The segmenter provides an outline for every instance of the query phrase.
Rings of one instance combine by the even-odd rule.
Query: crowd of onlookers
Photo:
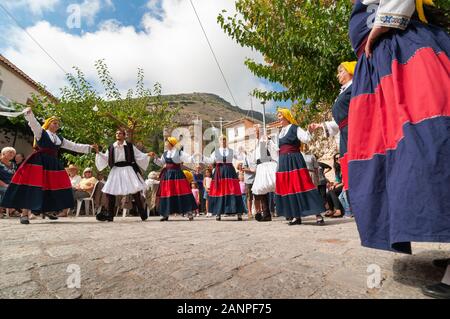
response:
[[[326,209],[325,216],[333,218],[344,217],[352,217],[345,191],[343,191],[341,168],[339,162],[339,154],[334,155],[332,166],[318,161],[314,155],[308,153],[307,147],[303,146],[302,153],[313,182],[317,187],[324,200],[324,205]],[[107,207],[107,198],[101,191],[105,181],[105,176],[100,173],[95,173],[92,168],[85,168],[80,177],[80,169],[74,165],[69,165],[66,169],[70,179],[75,199],[73,212],[68,210],[59,213],[58,217],[67,217],[78,209],[85,208],[82,212],[86,213],[86,205],[84,199],[92,199],[96,208]],[[197,165],[194,170],[190,182],[192,193],[199,207],[197,215],[204,214],[208,217],[213,216],[208,211],[208,195],[212,181],[213,170],[211,166]],[[0,202],[14,174],[25,158],[23,154],[17,153],[13,147],[6,147],[1,150],[0,165]],[[239,162],[236,167],[245,208],[250,219],[254,214],[252,187],[256,171],[250,169],[244,157],[244,161]],[[147,210],[150,216],[159,216],[157,194],[159,183],[159,173],[151,170],[146,181],[147,189],[142,195],[145,199]],[[126,209],[132,214],[134,212],[132,199],[127,197],[119,198],[118,208]],[[277,216],[273,193],[269,193],[269,206],[272,216]],[[6,212],[11,215],[17,215],[17,211],[1,209],[1,213]],[[334,180],[330,180],[326,177],[334,169]]]

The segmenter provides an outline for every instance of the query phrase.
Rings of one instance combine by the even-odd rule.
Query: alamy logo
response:
[[[66,272],[70,274],[66,281],[67,287],[70,289],[77,289],[81,288],[81,269],[79,265],[75,264],[71,264],[67,266]]]

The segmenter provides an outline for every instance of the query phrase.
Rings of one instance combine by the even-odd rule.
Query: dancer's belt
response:
[[[122,162],[118,162],[114,163],[114,166],[117,167],[128,167],[128,166],[132,167],[139,179],[141,173],[139,168],[137,164],[138,163],[133,162],[121,161]]]
[[[281,155],[295,153],[300,153],[300,151],[299,147],[292,145],[283,145],[281,146],[280,147],[279,154]]]
[[[32,155],[34,156],[38,154],[45,154],[56,157],[58,156],[58,151],[57,149],[47,148],[37,148],[33,154]]]
[[[338,124],[340,130],[341,130],[345,127],[348,126],[348,117],[347,117]]]

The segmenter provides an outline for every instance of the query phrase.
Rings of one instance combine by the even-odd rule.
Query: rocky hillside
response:
[[[220,116],[225,121],[234,121],[246,116],[252,117],[260,121],[263,119],[262,113],[254,111],[253,113],[232,105],[217,95],[204,93],[194,93],[190,94],[167,95],[163,96],[163,101],[168,101],[171,106],[180,106],[180,111],[175,120],[176,122],[185,124],[191,122],[198,117],[206,123],[219,120]],[[274,120],[274,116],[270,114],[266,114],[267,122]]]

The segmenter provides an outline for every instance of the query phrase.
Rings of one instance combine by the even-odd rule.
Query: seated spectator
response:
[[[15,148],[10,147],[6,147],[1,150],[0,161],[0,204],[3,197],[6,191],[17,168],[13,160],[16,154]]]
[[[95,186],[98,181],[93,175],[93,172],[91,168],[86,168],[83,172],[83,177],[79,183],[74,190],[74,194],[75,204],[76,206],[77,201],[85,198],[89,198],[91,196]],[[67,217],[67,211],[64,212],[58,215],[58,217]]]
[[[16,153],[14,161],[16,165],[17,169],[18,168],[21,166],[25,159],[25,155],[22,153]]]
[[[81,176],[78,175],[78,167],[74,165],[71,164],[66,170],[68,174],[72,185],[72,189],[76,190],[78,186],[82,179]]]

